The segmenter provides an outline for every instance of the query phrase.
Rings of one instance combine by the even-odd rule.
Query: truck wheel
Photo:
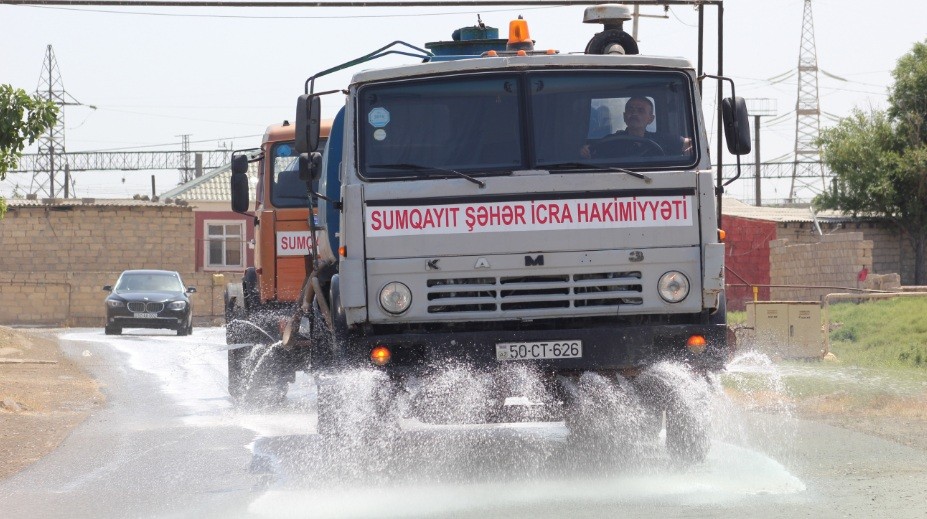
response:
[[[248,342],[254,342],[251,334],[252,330],[250,325],[246,323],[246,316],[242,308],[235,305],[233,301],[227,307],[225,311],[226,333],[226,344],[236,344]]]
[[[267,345],[254,345],[228,350],[228,390],[231,397],[237,404],[247,406],[263,406],[280,404],[285,400],[288,380],[287,373],[287,363],[281,353]]]
[[[247,356],[249,348],[239,348],[232,350],[228,350],[228,392],[234,401],[239,402],[245,393],[246,389],[247,376],[244,372],[243,361],[243,357]]]
[[[672,460],[684,464],[694,464],[703,462],[706,458],[710,447],[710,441],[707,427],[702,423],[697,414],[692,412],[684,406],[674,405],[666,409],[666,448]]]
[[[253,268],[248,268],[242,278],[242,285],[244,300],[243,302],[245,307],[248,312],[254,312],[260,305],[260,295],[258,289],[258,280],[256,270]]]
[[[686,384],[696,379],[691,372],[686,380],[677,380],[662,371],[656,372],[652,368],[643,373],[634,381],[643,402],[655,422],[665,411],[666,441],[666,448],[670,457],[674,462],[686,465],[704,462],[710,448],[710,403],[707,398],[701,398],[699,388],[694,384]]]

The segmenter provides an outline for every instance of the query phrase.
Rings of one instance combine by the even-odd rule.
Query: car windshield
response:
[[[363,173],[367,178],[432,177],[455,172],[498,174],[519,169],[583,170],[577,163],[628,168],[676,168],[695,164],[692,84],[688,76],[678,72],[624,71],[577,71],[482,74],[475,76],[456,76],[363,86],[359,96],[361,125],[359,150]]]
[[[122,292],[159,291],[184,292],[185,288],[177,275],[166,273],[128,273],[121,276],[114,290]]]

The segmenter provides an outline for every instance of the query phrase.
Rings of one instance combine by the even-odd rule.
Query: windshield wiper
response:
[[[577,168],[586,169],[597,171],[609,171],[623,173],[643,180],[648,184],[652,182],[652,178],[643,174],[632,171],[627,169],[615,167],[598,165],[580,162],[565,162],[563,163],[559,163],[541,166],[537,166],[540,168],[557,169]]]
[[[429,172],[450,173],[477,184],[481,188],[485,188],[485,182],[468,175],[455,170],[431,166],[420,165],[409,163],[395,163],[393,164],[375,164],[369,165],[369,167],[380,168],[386,168],[404,170],[411,170],[421,172]]]

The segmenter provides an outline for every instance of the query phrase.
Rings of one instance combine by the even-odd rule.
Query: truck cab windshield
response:
[[[564,166],[573,163],[603,167],[662,169],[689,167],[696,164],[692,83],[687,75],[677,72],[649,71],[571,71],[503,73],[443,77],[363,86],[359,96],[361,130],[359,150],[363,176],[373,179],[426,176],[412,168],[391,165],[419,164],[475,175],[505,173],[520,169],[556,169],[561,173],[575,170]],[[577,173],[588,173],[590,168],[575,167]]]
[[[305,207],[307,203],[307,184],[299,178],[298,169],[298,155],[292,142],[276,143],[271,149],[272,169],[271,201],[274,206],[279,208],[294,207]]]

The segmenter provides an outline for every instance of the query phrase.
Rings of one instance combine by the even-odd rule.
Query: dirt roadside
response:
[[[97,382],[61,352],[54,337],[0,326],[0,479],[10,477],[54,450],[68,435],[72,429],[105,404],[105,398]],[[868,399],[862,400],[844,392],[804,399],[793,399],[787,402],[794,416],[861,432],[927,451],[927,388],[921,395]],[[728,393],[733,400],[749,408],[763,411],[764,399],[772,407],[781,405],[781,395],[769,395],[767,400],[755,393],[749,397]]]
[[[0,326],[0,480],[13,475],[54,450],[68,435],[71,430],[104,404],[104,397],[95,381],[62,353],[55,339]]]

